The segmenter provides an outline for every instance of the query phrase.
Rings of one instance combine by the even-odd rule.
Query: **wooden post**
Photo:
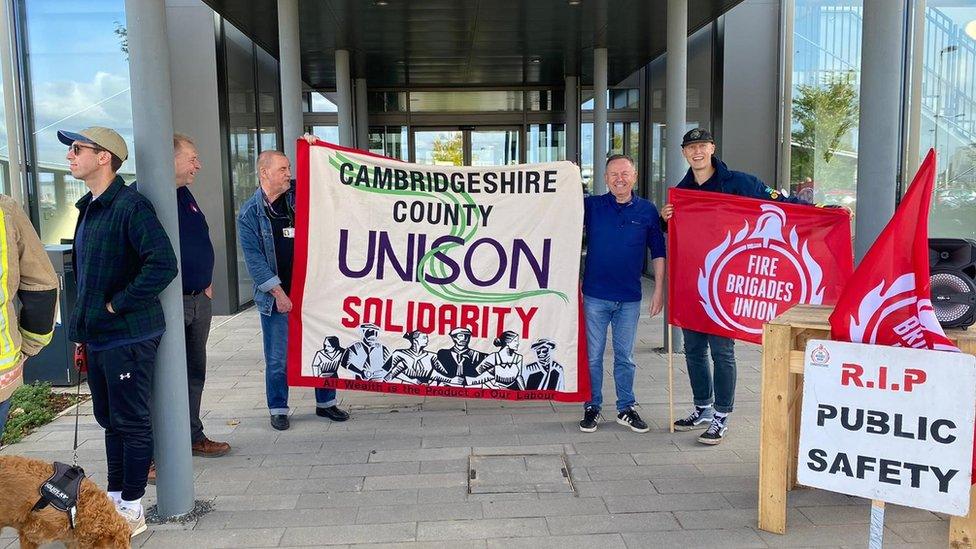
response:
[[[673,345],[673,326],[668,323],[668,386],[669,408],[669,432],[674,434],[674,426],[673,393],[674,388],[673,379],[673,356],[674,352]]]
[[[950,516],[949,545],[952,549],[970,548],[976,546],[976,489],[971,488],[969,515],[964,517]],[[967,331],[956,340],[957,347],[964,353],[976,355],[976,335],[971,331]]]
[[[787,325],[766,324],[764,328],[761,388],[761,411],[758,508],[759,516],[758,525],[761,530],[783,534],[786,529],[786,499],[789,465],[788,460],[790,439],[789,392],[789,363],[791,347],[791,328]]]

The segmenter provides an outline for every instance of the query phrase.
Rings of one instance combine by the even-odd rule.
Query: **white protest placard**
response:
[[[818,340],[810,340],[805,351],[804,386],[798,458],[798,482],[804,485],[896,504],[961,516],[968,514],[976,405],[976,359],[968,354]]]

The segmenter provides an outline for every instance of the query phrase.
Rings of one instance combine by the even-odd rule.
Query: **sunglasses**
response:
[[[75,155],[79,155],[82,149],[90,149],[99,152],[105,151],[107,150],[100,147],[88,145],[73,144],[68,147],[73,153]]]

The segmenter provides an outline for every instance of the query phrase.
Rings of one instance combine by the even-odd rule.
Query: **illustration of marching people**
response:
[[[335,336],[328,336],[324,339],[322,349],[315,354],[312,364],[312,375],[320,377],[338,377],[338,371],[343,353],[344,349],[340,346],[339,339]]]
[[[549,390],[564,391],[564,371],[563,366],[554,360],[553,354],[557,344],[548,338],[541,338],[531,345],[532,350],[536,353],[537,361],[527,365],[523,372],[523,385],[526,390]]]
[[[432,382],[459,385],[461,381],[447,376],[435,353],[426,350],[429,340],[428,334],[415,330],[404,334],[403,338],[410,342],[410,348],[394,350],[390,357],[391,366],[389,372],[383,380],[390,381],[397,379],[406,383],[428,384]]]
[[[358,380],[375,381],[382,381],[388,373],[388,363],[391,355],[388,348],[379,342],[379,326],[372,323],[366,323],[359,326],[362,339],[352,344],[342,355],[341,365],[353,373]]]
[[[479,373],[478,377],[468,379],[467,384],[471,386],[479,385],[488,389],[524,389],[522,376],[523,362],[522,354],[517,353],[519,346],[519,335],[513,331],[504,331],[493,343],[499,350],[487,356],[476,369]]]
[[[465,385],[467,378],[476,378],[478,374],[477,368],[488,354],[476,350],[469,347],[472,334],[470,329],[461,327],[451,330],[449,334],[454,343],[453,347],[441,349],[437,353],[437,357],[447,376],[453,378],[457,377],[461,379],[461,383]]]

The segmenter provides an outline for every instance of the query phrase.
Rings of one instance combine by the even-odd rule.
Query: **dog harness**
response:
[[[77,510],[77,505],[80,489],[80,485],[85,476],[85,471],[78,465],[71,466],[58,462],[54,462],[54,474],[39,487],[40,498],[33,507],[31,511],[39,511],[50,505],[56,509],[68,514],[70,526],[74,529]]]

